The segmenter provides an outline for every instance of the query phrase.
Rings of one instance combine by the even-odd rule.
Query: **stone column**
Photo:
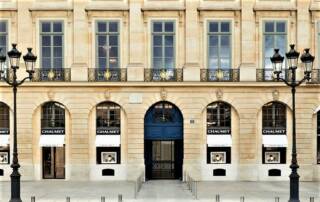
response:
[[[69,41],[74,45],[71,51],[73,53],[72,58],[73,56],[73,61],[71,67],[71,81],[87,81],[88,69],[89,65],[88,64],[88,46],[89,48],[88,39],[88,27],[87,18],[85,10],[85,7],[87,3],[87,0],[78,0],[73,2],[73,27],[71,26],[71,30],[67,31],[72,32],[72,36],[73,41]]]
[[[254,1],[250,0],[242,0],[241,9],[241,48],[240,46],[241,54],[240,77],[240,81],[256,81],[256,68],[258,68],[258,61],[256,61],[256,56],[255,52],[257,51],[255,43],[256,43],[255,34],[255,18],[253,9],[254,5]]]
[[[129,15],[129,63],[127,69],[128,74],[127,77],[128,81],[143,81],[144,79],[144,73],[145,63],[144,65],[145,57],[145,48],[144,29],[144,25],[143,18],[141,10],[141,7],[143,3],[143,0],[130,0],[129,3],[130,12]]]
[[[199,20],[197,8],[199,5],[199,0],[186,0],[185,26],[185,60],[186,62],[184,66],[184,81],[200,81],[200,64],[199,66],[200,58],[200,46],[199,42],[200,38],[199,34],[200,30],[199,29]],[[182,52],[181,48],[180,51]],[[179,44],[176,45],[179,46]]]

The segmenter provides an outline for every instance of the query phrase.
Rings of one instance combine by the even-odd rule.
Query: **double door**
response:
[[[183,157],[182,140],[146,140],[145,144],[146,176],[147,179],[181,179],[182,175],[182,161]]]
[[[43,147],[42,150],[43,178],[46,179],[65,179],[65,147]]]

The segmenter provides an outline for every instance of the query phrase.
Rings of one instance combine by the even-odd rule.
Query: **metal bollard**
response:
[[[119,194],[118,197],[118,202],[122,202],[123,201],[122,198],[122,194]]]
[[[216,202],[220,202],[220,195],[216,195]]]
[[[105,197],[103,195],[101,198],[101,202],[105,202]]]
[[[70,202],[70,197],[66,197],[66,202]]]
[[[310,202],[314,202],[314,197],[310,197]]]
[[[279,197],[275,197],[275,202],[279,202],[280,200],[280,198]]]
[[[35,202],[35,196],[32,196],[31,198],[31,202]]]
[[[240,197],[240,202],[245,202],[245,197],[243,196]]]

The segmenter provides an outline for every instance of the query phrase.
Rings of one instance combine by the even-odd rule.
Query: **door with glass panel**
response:
[[[42,150],[43,176],[44,179],[64,179],[65,177],[65,147],[43,147]]]

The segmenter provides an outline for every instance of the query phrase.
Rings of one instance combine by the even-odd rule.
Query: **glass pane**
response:
[[[269,35],[265,36],[264,44],[265,48],[264,53],[266,58],[267,57],[272,57],[272,56],[274,53],[274,37],[272,36],[267,36]]]
[[[166,47],[165,50],[165,57],[169,57],[173,58],[174,54],[173,52],[173,48],[171,47]]]
[[[106,37],[104,36],[98,36],[98,45],[101,46],[106,46]]]
[[[227,69],[231,68],[230,65],[230,58],[221,58],[220,61],[222,70],[223,69]]]
[[[284,35],[278,35],[274,38],[276,38],[276,47],[274,47],[279,49],[279,53],[283,56],[285,55],[286,49],[286,36]]]
[[[153,45],[157,46],[161,46],[162,44],[162,36],[158,36],[160,35],[156,36],[153,36]]]
[[[7,45],[6,39],[6,35],[0,35],[0,46],[2,47],[6,47]]]
[[[218,32],[218,22],[212,22],[210,23],[209,24],[209,32]]]
[[[55,168],[56,178],[65,178],[65,154],[64,147],[56,147],[55,162]]]
[[[230,57],[230,51],[231,53],[230,47],[226,46],[221,46],[220,51],[220,57]]]
[[[174,40],[173,36],[165,36],[165,45],[168,46],[173,46],[173,38]]]
[[[165,58],[165,67],[166,69],[170,69],[174,68],[173,59],[174,58]]]
[[[51,32],[51,23],[47,22],[43,22],[42,24],[41,22],[41,31],[44,32]]]
[[[263,64],[265,64],[264,68],[267,69],[273,69],[272,64],[270,58],[265,58],[265,63]]]
[[[266,22],[265,25],[265,32],[274,32],[274,22]]]
[[[162,48],[160,47],[154,47],[153,50],[153,56],[156,57],[162,57]]]
[[[109,64],[110,68],[118,68],[118,59],[116,58],[110,58],[109,60]]]
[[[230,23],[228,22],[222,22],[221,25],[221,32],[230,32]]]
[[[209,46],[218,46],[218,36],[209,36]]]
[[[162,23],[160,22],[154,22],[153,25],[153,32],[162,32]]]
[[[56,69],[61,68],[63,67],[62,64],[62,58],[54,58],[53,62],[54,64],[53,68],[58,68]]]
[[[214,47],[209,47],[209,56],[210,58],[214,57],[218,57],[218,46],[212,46]]]
[[[98,22],[98,32],[106,32],[107,30],[106,23],[104,22]]]
[[[286,25],[285,27],[286,23],[284,22],[277,22],[276,27],[276,31],[279,32],[285,32],[286,30]]]
[[[163,68],[162,58],[153,58],[153,68],[154,68],[158,69]]]
[[[111,47],[109,54],[109,57],[118,57],[118,47]]]
[[[53,32],[62,32],[62,23],[60,22],[57,22],[53,23]]]
[[[62,57],[62,47],[54,47],[54,57]]]
[[[109,45],[112,46],[118,46],[118,36],[109,36]]]
[[[99,47],[98,50],[98,57],[106,57],[106,51],[105,47]]]
[[[42,46],[50,46],[51,44],[51,37],[49,36],[42,36]]]
[[[166,22],[165,25],[165,32],[173,32],[174,30],[174,23],[172,22]]]
[[[98,60],[99,62],[98,66],[101,70],[102,69],[106,68],[106,58],[99,58]]]
[[[42,47],[42,57],[51,57],[51,48],[49,47]]]
[[[3,21],[1,22],[0,23],[0,32],[7,32],[6,23],[7,25],[7,23]]]
[[[218,59],[216,58],[210,58],[209,61],[209,68],[212,69],[217,69],[218,67]]]
[[[230,37],[228,36],[221,36],[221,46],[230,46]]]
[[[51,62],[50,58],[42,58],[42,64],[41,68],[51,68]]]
[[[54,46],[62,46],[62,36],[54,36],[53,39],[54,43],[53,41]]]
[[[118,23],[116,22],[110,22],[109,25],[109,32],[118,32]]]

